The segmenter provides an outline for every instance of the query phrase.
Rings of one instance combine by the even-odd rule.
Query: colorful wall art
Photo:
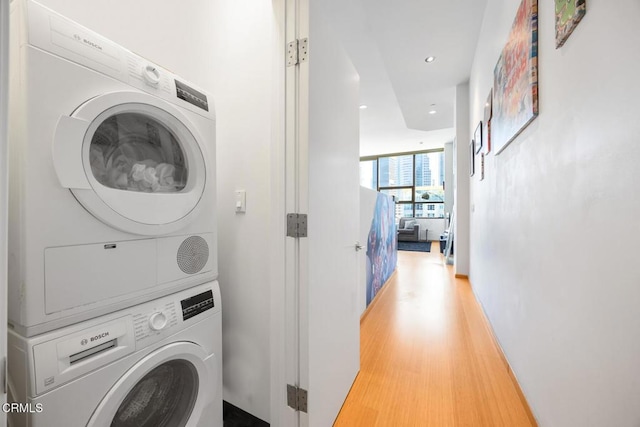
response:
[[[492,145],[499,154],[538,114],[538,13],[537,0],[522,0],[513,23],[507,43],[500,56],[494,71],[493,104],[493,116],[491,126],[491,135]]]
[[[586,0],[555,0],[555,17],[556,39],[556,48],[560,48],[569,37],[583,17],[586,13]]]
[[[378,192],[373,218],[369,232],[367,245],[366,282],[366,306],[368,306],[395,270],[397,262],[397,246],[395,216],[395,203],[392,197]]]
[[[483,128],[484,139],[484,143],[486,147],[486,153],[489,153],[491,150],[491,130],[492,108],[492,96],[493,90],[491,89],[488,96],[485,104],[484,113],[484,122],[485,124]]]

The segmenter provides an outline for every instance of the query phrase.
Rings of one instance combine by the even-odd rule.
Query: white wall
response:
[[[444,225],[445,219],[439,218],[415,218],[416,222],[418,223],[420,227],[419,236],[420,240],[439,240],[439,236],[444,232]]]
[[[455,115],[456,140],[454,142],[454,163],[456,170],[454,179],[455,183],[454,192],[454,211],[455,215],[454,222],[454,270],[456,274],[469,275],[470,261],[469,256],[470,214],[471,208],[469,194],[470,183],[469,172],[470,151],[469,146],[470,138],[469,111],[469,82],[457,85],[456,90]]]
[[[489,154],[485,161],[486,179],[472,178],[471,201],[476,210],[471,215],[471,281],[533,411],[541,426],[640,426],[640,365],[640,271],[637,267],[640,236],[640,199],[637,186],[640,181],[640,87],[638,83],[640,32],[637,25],[640,9],[638,0],[621,0],[614,5],[605,0],[589,0],[587,14],[562,49],[554,49],[554,2],[539,1],[539,76],[540,116],[499,155]],[[481,120],[484,102],[492,83],[492,73],[518,7],[519,0],[489,0],[471,76],[471,127]]]
[[[444,144],[445,168],[445,215],[447,212],[450,216],[453,211],[454,199],[454,170],[453,165],[454,149],[453,142],[449,142]]]
[[[366,296],[367,278],[366,274],[367,254],[366,256],[368,238],[374,215],[378,192],[362,186],[360,188],[360,224],[359,241],[363,248],[359,253],[358,257],[360,274],[357,299],[358,311],[360,315],[366,310]]]
[[[265,421],[270,421],[270,283],[270,265],[271,195],[272,191],[270,162],[272,133],[272,43],[274,19],[270,0],[219,0],[214,3],[211,22],[215,43],[210,51],[213,57],[214,92],[216,99],[218,122],[218,198],[220,283],[223,300],[224,399]],[[246,190],[246,214],[235,214],[235,190]]]
[[[269,293],[270,257],[269,235],[271,191],[270,171],[272,103],[272,59],[273,13],[270,0],[191,0],[187,2],[146,0],[39,0],[45,5],[159,64],[212,93],[217,116],[217,158],[220,284],[223,300],[223,332],[224,398],[231,403],[269,422],[270,388]],[[240,189],[247,191],[247,214],[236,215],[234,211],[234,191]]]

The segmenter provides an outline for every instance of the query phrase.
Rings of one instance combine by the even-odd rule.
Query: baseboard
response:
[[[362,314],[360,319],[360,323],[362,323],[366,317],[380,298],[379,298],[386,290],[389,286],[388,285],[391,280],[397,273],[397,266],[396,268],[383,285],[381,289],[375,296],[373,300],[365,310]]]
[[[460,274],[455,274],[455,278],[463,279],[467,279],[467,280],[469,279],[468,275]]]
[[[484,324],[498,351],[500,357],[505,366],[508,373],[515,387],[516,391],[530,421],[533,426],[539,426],[525,396],[521,388],[518,380],[513,370],[512,369],[504,351],[500,343],[490,322],[483,304],[476,294],[470,282],[470,286],[475,299],[479,305],[484,316]]]

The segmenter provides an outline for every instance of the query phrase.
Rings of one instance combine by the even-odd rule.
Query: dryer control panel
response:
[[[181,79],[168,70],[159,66],[93,31],[33,1],[27,1],[29,19],[26,35],[29,44],[50,53],[82,65],[111,77],[210,119],[215,118],[213,107],[204,91]]]

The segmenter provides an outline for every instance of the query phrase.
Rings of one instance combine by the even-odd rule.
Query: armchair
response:
[[[397,237],[398,241],[419,241],[419,233],[420,227],[416,220],[412,218],[401,218],[398,227],[397,233]]]

